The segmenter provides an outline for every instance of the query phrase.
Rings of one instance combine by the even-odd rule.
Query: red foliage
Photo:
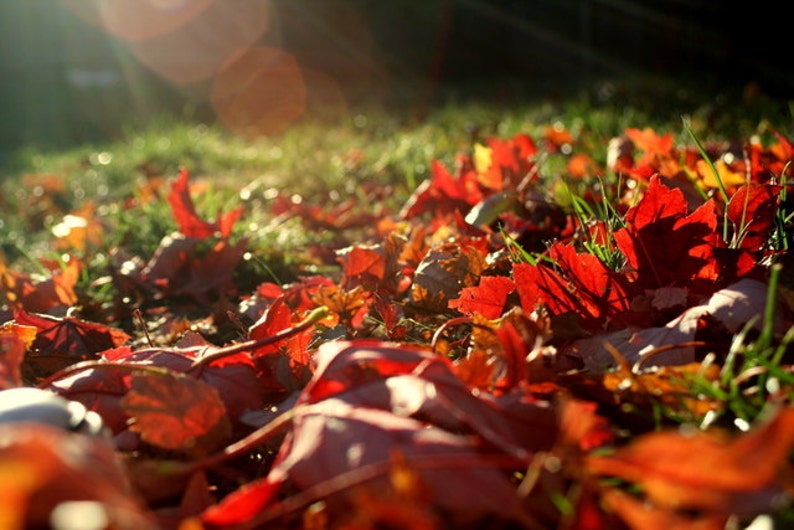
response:
[[[509,294],[515,290],[515,283],[505,276],[482,276],[477,287],[464,287],[460,292],[460,298],[449,300],[449,307],[471,316],[478,314],[486,318],[493,319],[497,318],[503,314]]]
[[[584,328],[593,331],[610,327],[612,320],[619,318],[630,308],[624,279],[609,269],[595,255],[578,253],[574,247],[568,244],[557,243],[549,249],[548,256],[554,266],[541,263],[534,265],[519,262],[513,266],[513,276],[522,306],[526,312],[533,312],[541,305],[554,315],[574,314],[578,316],[580,325]]]
[[[203,239],[218,234],[225,239],[229,238],[234,225],[244,212],[243,208],[239,207],[224,213],[218,212],[216,220],[212,223],[205,221],[198,216],[190,193],[189,182],[189,172],[183,168],[172,185],[171,190],[167,197],[174,218],[177,223],[180,232],[189,238]]]
[[[625,256],[628,265],[636,275],[634,282],[636,288],[652,289],[673,286],[685,286],[694,292],[712,293],[715,287],[727,284],[749,273],[755,262],[740,250],[730,250],[718,232],[719,218],[714,199],[707,201],[690,214],[682,192],[678,189],[665,187],[659,176],[654,176],[639,202],[627,211],[624,220],[626,226],[614,233],[615,243]],[[768,231],[769,221],[762,221]]]
[[[373,204],[350,201],[318,206],[299,196],[278,195],[266,215],[301,218],[306,229],[329,232],[335,243],[322,248],[285,283],[261,282],[252,293],[239,292],[235,277],[249,240],[231,241],[242,207],[204,219],[196,212],[187,170],[180,171],[165,199],[177,225],[151,256],[132,256],[117,248],[109,268],[120,297],[113,313],[92,302],[79,284],[82,263],[73,257],[41,278],[0,266],[4,326],[0,330],[0,389],[37,384],[100,414],[111,440],[31,425],[0,425],[0,514],[14,527],[47,522],[58,505],[71,500],[97,501],[115,528],[377,528],[389,526],[438,530],[444,528],[723,528],[727,521],[773,511],[791,495],[794,420],[790,406],[792,275],[775,264],[790,262],[791,203],[786,184],[794,146],[778,132],[768,147],[755,141],[720,158],[727,146],[710,146],[724,190],[697,150],[675,148],[672,135],[631,128],[610,144],[606,167],[580,148],[572,131],[550,126],[538,144],[526,133],[507,139],[489,137],[458,156],[453,171],[434,159],[429,179],[413,191],[398,214],[390,216],[381,202],[389,192],[360,187]],[[581,194],[580,210],[558,203],[562,186],[540,175],[545,156],[562,158],[563,175]],[[146,330],[130,328],[122,305],[134,305]],[[604,182],[609,172],[619,173],[625,186]],[[101,323],[77,315],[104,315]],[[758,346],[746,353],[740,339]],[[587,205],[597,218],[582,219]],[[779,292],[768,289],[774,272]]]

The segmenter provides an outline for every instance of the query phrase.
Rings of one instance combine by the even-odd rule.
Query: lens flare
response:
[[[184,25],[216,1],[214,0],[119,0],[108,1],[74,0],[60,0],[63,4],[84,19],[123,40],[133,42],[145,40],[174,30]]]
[[[96,25],[126,44],[139,61],[168,81],[180,85],[198,82],[211,78],[230,56],[238,49],[254,44],[270,28],[271,10],[270,2],[266,0],[117,0],[104,2],[82,0],[60,0],[68,7],[83,18]]]
[[[307,97],[306,87],[300,66],[291,55],[279,49],[261,46],[243,49],[231,58],[217,74],[211,91],[210,102],[218,118],[229,128],[247,137],[269,136],[279,133],[301,116],[306,109]]]

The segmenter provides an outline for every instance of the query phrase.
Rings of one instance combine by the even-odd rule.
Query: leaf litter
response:
[[[526,134],[488,138],[457,155],[455,168],[431,160],[431,173],[393,213],[383,204],[344,202],[319,206],[276,195],[270,213],[280,223],[295,218],[307,232],[333,233],[331,240],[310,247],[288,283],[263,278],[251,293],[240,289],[236,274],[251,243],[239,221],[252,214],[240,205],[204,218],[196,206],[187,167],[175,175],[163,197],[175,225],[151,255],[132,255],[122,246],[111,250],[107,283],[134,308],[98,307],[77,287],[83,264],[76,252],[60,266],[44,261],[38,276],[0,266],[0,288],[4,302],[0,332],[0,388],[39,387],[99,413],[109,432],[92,437],[33,422],[0,424],[0,521],[4,528],[23,528],[93,514],[103,528],[223,529],[228,528],[563,528],[740,528],[763,514],[785,518],[792,493],[792,319],[790,165],[794,152],[788,139],[777,131],[771,142],[747,141],[739,158],[722,146],[708,146],[717,163],[649,129],[629,129],[613,142],[603,165],[578,148],[575,135],[551,126],[538,140]],[[542,167],[549,157],[562,157],[565,169],[550,180]],[[561,181],[579,196],[560,192]]]

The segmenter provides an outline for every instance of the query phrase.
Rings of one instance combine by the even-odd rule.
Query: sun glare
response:
[[[321,111],[324,115],[341,113],[348,107],[346,91],[351,87],[359,93],[365,93],[370,88],[371,74],[376,68],[373,56],[372,38],[366,24],[349,8],[331,11],[322,6],[302,3],[279,8],[278,14],[269,0],[117,0],[110,2],[98,0],[57,0],[81,19],[108,34],[141,65],[189,97],[205,103],[227,127],[248,137],[277,134],[308,113]],[[136,91],[136,86],[126,73],[123,81]],[[289,51],[283,44],[287,39],[291,43]]]

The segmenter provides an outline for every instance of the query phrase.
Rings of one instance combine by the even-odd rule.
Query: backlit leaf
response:
[[[778,185],[750,183],[742,186],[731,196],[728,206],[728,217],[733,225],[734,237],[739,243],[741,248],[751,251],[761,250],[768,241],[774,226],[778,205],[778,197],[783,187]]]
[[[478,314],[488,319],[498,318],[504,310],[508,295],[515,289],[515,284],[509,278],[502,276],[481,276],[478,286],[464,287],[460,292],[460,297],[449,301],[449,307],[460,311],[465,314],[470,315]]]
[[[619,275],[605,266],[596,256],[587,253],[579,254],[572,245],[557,243],[549,249],[549,257],[556,263],[555,267],[542,263],[535,265],[527,263],[516,263],[513,267],[513,276],[523,309],[530,314],[542,305],[554,315],[561,315],[572,312],[580,316],[580,325],[586,329],[596,330],[608,325],[611,318],[616,318],[623,314],[628,308],[627,290]]]
[[[188,237],[193,237],[201,239],[217,234],[224,238],[229,238],[234,225],[243,213],[242,206],[224,213],[218,212],[216,221],[211,223],[199,217],[196,211],[190,192],[188,171],[183,168],[172,184],[171,189],[167,197],[174,218],[181,233]]]
[[[0,328],[0,390],[8,388],[18,387],[23,385],[21,368],[27,349],[31,347],[35,338],[36,331],[35,327],[17,324],[12,321],[4,323]]]
[[[167,373],[159,374],[133,374],[131,389],[121,401],[121,406],[131,418],[130,429],[140,435],[142,440],[159,448],[179,451],[191,454],[203,454],[212,451],[225,441],[230,433],[230,426],[225,406],[218,393],[213,387],[189,376]]]
[[[34,313],[46,313],[53,310],[69,308],[77,302],[78,298],[74,289],[83,267],[80,260],[72,258],[62,267],[58,264],[47,262],[41,262],[49,271],[49,276],[42,278],[34,277],[28,274],[16,272],[8,269],[0,256],[0,291],[10,307],[24,310]]]
[[[725,515],[733,513],[748,515],[763,513],[781,500],[785,487],[780,478],[791,471],[786,457],[794,447],[794,410],[782,409],[772,418],[755,426],[751,431],[728,439],[710,433],[670,431],[654,433],[638,437],[627,446],[616,451],[614,455],[588,457],[586,467],[592,473],[617,477],[640,486],[650,502],[659,508],[677,511],[684,510],[703,510],[706,514]]]
[[[692,213],[688,213],[688,206],[681,190],[669,188],[662,183],[660,177],[653,177],[640,201],[625,214],[625,227],[615,231],[613,236],[617,246],[623,252],[630,267],[637,272],[637,284],[651,288],[675,285],[680,286],[687,282],[690,288],[695,289],[701,284],[712,285],[723,278],[723,269],[714,250],[725,246],[717,232],[718,218],[714,201],[710,199]]]

